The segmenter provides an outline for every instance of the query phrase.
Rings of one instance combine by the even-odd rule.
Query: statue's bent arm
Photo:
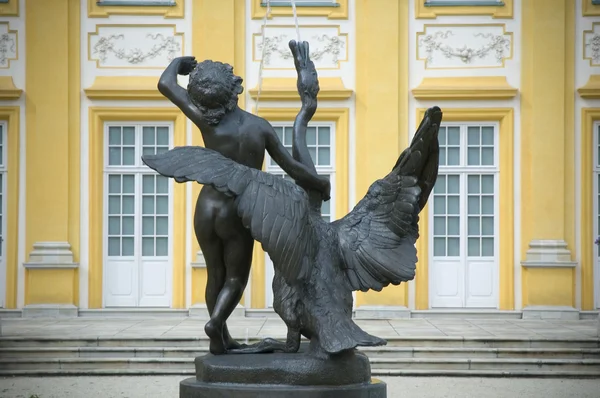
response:
[[[329,198],[330,184],[328,180],[320,177],[312,170],[308,167],[294,159],[283,145],[272,127],[267,122],[264,130],[265,136],[265,142],[266,150],[276,163],[292,178],[305,188],[312,189],[322,192],[328,201]]]
[[[159,92],[167,98],[181,110],[192,122],[198,126],[201,119],[201,111],[189,100],[187,90],[179,85],[177,81],[177,76],[179,72],[180,65],[183,59],[182,57],[173,60],[162,74],[157,85]]]

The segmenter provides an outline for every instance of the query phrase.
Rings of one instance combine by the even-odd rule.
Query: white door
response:
[[[429,220],[430,230],[429,242],[430,308],[497,308],[499,275],[498,258],[498,193],[497,125],[489,124],[454,124],[446,123],[440,129],[440,163],[439,174],[430,202]]]
[[[322,216],[324,220],[331,222],[335,213],[335,160],[334,137],[334,123],[321,122],[319,123],[310,123],[307,132],[306,142],[312,159],[319,175],[329,178],[331,185],[331,199],[322,205]],[[267,307],[271,308],[273,305],[273,297],[272,284],[274,273],[273,264],[268,254],[265,254],[266,302]],[[274,124],[274,128],[277,133],[280,140],[288,151],[292,153],[292,137],[293,125],[289,123]],[[272,174],[279,175],[288,180],[293,181],[267,154],[266,159],[266,171]]]
[[[105,129],[106,135],[105,201],[104,234],[105,238],[104,285],[104,307],[171,307],[171,237],[172,221],[170,214],[172,191],[172,182],[167,178],[157,174],[142,163],[141,155],[167,151],[171,145],[171,124],[126,124],[108,124]]]
[[[7,149],[7,131],[6,124],[0,122],[0,308],[4,308],[6,300],[6,242],[7,220],[7,181]]]

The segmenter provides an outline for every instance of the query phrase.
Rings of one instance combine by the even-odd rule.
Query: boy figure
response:
[[[261,169],[266,151],[282,169],[300,185],[321,191],[324,199],[329,201],[330,183],[293,158],[282,144],[270,123],[239,108],[237,104],[238,96],[243,91],[242,78],[233,74],[232,65],[206,60],[198,64],[193,56],[175,58],[161,76],[158,85],[159,91],[179,108],[201,131],[205,146],[239,163],[255,169]],[[210,340],[210,353],[223,354],[229,350],[241,348],[240,344],[233,340],[228,331],[226,321],[239,302],[248,280],[253,252],[254,240],[238,216],[233,198],[228,197],[205,184],[198,197],[194,217],[195,234],[206,261],[208,278],[205,295],[207,307],[211,318],[205,326],[205,331]],[[187,90],[177,84],[177,74],[190,76]]]

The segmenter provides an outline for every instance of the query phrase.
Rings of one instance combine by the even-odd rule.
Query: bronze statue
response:
[[[315,174],[310,168],[295,160],[283,146],[272,127],[266,120],[240,109],[237,104],[239,94],[243,92],[242,78],[235,76],[231,65],[206,60],[198,64],[193,56],[175,58],[161,76],[158,85],[159,91],[179,108],[201,131],[205,146],[219,154],[224,159],[228,159],[245,168],[257,170],[262,167],[266,150],[282,169],[301,185],[319,192],[323,199],[329,200],[330,185],[328,180]],[[237,198],[230,192],[208,182],[203,187],[197,201],[194,218],[195,234],[206,261],[208,281],[205,294],[207,307],[211,318],[204,328],[210,340],[210,353],[220,354],[242,346],[230,336],[225,322],[239,302],[248,281],[254,244],[254,239],[251,233],[243,224],[240,218]],[[189,156],[179,151],[197,148],[183,147],[171,151],[167,157],[173,165],[204,164],[202,154],[198,159],[194,150]],[[187,90],[177,84],[177,74],[190,76]],[[146,156],[142,158],[147,165],[161,160]],[[174,178],[177,182],[190,181],[186,176]],[[206,165],[208,171],[215,165]]]
[[[277,151],[285,152],[268,123],[236,108],[231,114],[222,110],[221,119],[215,117],[212,125],[200,115],[200,106],[212,106],[240,92],[239,84],[224,82],[226,73],[213,71],[219,63],[198,64],[190,79],[189,96],[199,104],[190,112],[191,104],[182,88],[178,97],[165,92],[203,131],[207,147],[179,147],[162,154],[143,157],[143,161],[154,170],[179,182],[194,181],[206,185],[198,200],[195,223],[198,239],[213,273],[206,291],[221,290],[217,302],[209,304],[211,319],[205,330],[211,339],[211,353],[257,353],[279,351],[292,353],[299,350],[301,334],[310,340],[309,353],[321,359],[352,352],[356,346],[384,345],[386,341],[362,331],[352,320],[352,290],[380,290],[389,284],[396,285],[414,278],[417,259],[415,244],[418,237],[418,220],[437,178],[439,158],[438,132],[443,114],[438,107],[428,109],[409,147],[403,151],[390,173],[372,184],[366,195],[347,216],[330,224],[321,218],[321,202],[328,197],[328,186],[318,177],[305,140],[307,125],[317,109],[318,80],[316,70],[308,55],[308,42],[290,44],[298,74],[298,90],[303,104],[294,124],[293,161]],[[225,332],[226,343],[216,341],[226,317],[238,301],[247,278],[253,239],[258,240],[274,262],[275,274],[273,284],[274,308],[288,327],[287,342],[269,339],[247,347],[234,344]],[[265,146],[278,155],[275,159],[297,182],[291,182],[259,170]],[[191,58],[169,68],[180,73],[189,72],[194,64]],[[236,251],[231,262],[220,268],[222,254],[231,247]],[[221,270],[231,271],[240,274],[227,279],[222,289],[222,280],[213,275]],[[241,138],[242,130],[256,134],[256,138]]]

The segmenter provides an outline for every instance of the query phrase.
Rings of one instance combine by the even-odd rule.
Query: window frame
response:
[[[167,256],[144,256],[142,247],[143,237],[142,229],[143,217],[142,209],[143,187],[143,175],[157,175],[155,171],[144,165],[141,159],[143,144],[143,126],[158,127],[167,127],[169,131],[169,149],[173,149],[174,133],[174,126],[172,122],[135,122],[121,121],[119,122],[104,122],[104,153],[103,188],[104,195],[103,200],[103,263],[105,264],[109,261],[135,261],[139,266],[142,261],[150,261],[155,260],[173,262],[173,243],[172,239],[174,227],[173,223],[174,199],[174,183],[173,179],[168,179],[168,210],[167,214],[168,220],[168,252]],[[130,256],[110,256],[108,243],[109,239],[108,223],[110,215],[108,211],[109,193],[109,175],[133,175],[135,185],[133,194],[134,198],[134,232],[133,236],[134,242],[134,254]],[[134,127],[136,136],[135,145],[135,165],[109,165],[109,128],[114,127]],[[122,238],[123,234],[118,236]],[[118,214],[122,217],[122,213]]]
[[[515,258],[514,225],[514,134],[515,128],[514,117],[515,109],[511,107],[450,108],[443,109],[443,123],[456,122],[495,122],[499,123],[498,141],[500,177],[498,194],[500,208],[498,213],[499,219],[499,233],[498,242],[500,246],[498,253],[499,269],[499,284],[498,289],[500,310],[514,310],[515,300],[515,261],[519,261]],[[431,224],[425,212],[419,222],[420,237],[416,243],[418,253],[417,274],[415,281],[415,309],[420,310],[429,310],[430,306],[429,245],[429,239]],[[417,108],[415,117],[416,125],[422,120],[427,108]],[[427,212],[432,203],[428,202],[422,211]]]
[[[495,4],[492,0],[488,0],[488,4],[469,4],[465,1],[456,0],[456,4],[442,4],[446,2],[437,1],[434,3],[428,0],[414,0],[415,5],[415,19],[434,19],[440,16],[479,16],[483,15],[490,16],[494,18],[510,19],[514,19],[514,0],[502,0],[502,4]]]
[[[472,260],[479,261],[491,261],[498,262],[500,245],[499,239],[500,201],[498,197],[500,186],[500,144],[499,133],[500,127],[498,121],[442,122],[441,126],[448,127],[460,126],[460,139],[459,148],[463,149],[460,155],[461,164],[457,166],[440,165],[438,175],[459,175],[459,212],[460,232],[459,237],[460,247],[459,256],[448,256],[446,251],[446,256],[434,256],[434,221],[435,217],[433,205],[430,207],[427,215],[429,224],[433,227],[429,237],[428,246],[429,250],[428,257],[442,261],[456,261],[458,257],[462,263]],[[468,175],[494,175],[494,208],[493,212],[494,222],[494,256],[469,256],[468,251],[468,208],[467,204],[468,196]],[[494,165],[490,166],[482,165],[468,166],[468,127],[481,127],[494,126]],[[429,199],[433,202],[435,191],[435,187]]]
[[[105,307],[104,260],[104,178],[105,144],[104,126],[106,122],[124,122],[129,123],[136,122],[173,122],[173,146],[182,146],[187,144],[187,127],[185,115],[177,107],[92,107],[88,107],[89,123],[89,151],[88,162],[89,200],[88,245],[89,249],[88,270],[89,285],[88,298],[90,309],[99,309]],[[186,308],[186,241],[187,237],[186,228],[187,219],[186,184],[174,184],[172,215],[174,224],[171,244],[172,250],[172,268],[171,279],[172,293],[171,308]]]
[[[171,0],[163,0],[163,3],[157,4],[147,4],[155,1],[151,0],[145,4],[135,4],[135,0],[129,0],[129,4],[125,4],[121,1],[107,0],[100,2],[97,0],[87,0],[87,14],[89,18],[105,18],[114,15],[128,15],[151,16],[161,16],[165,18],[184,18],[185,14],[185,2],[190,0],[172,0],[172,4],[165,4]]]
[[[308,4],[296,3],[296,12],[298,17],[326,17],[329,19],[348,19],[349,0],[322,1],[316,0]],[[293,17],[293,11],[291,4],[287,4],[287,0],[285,2],[273,0],[271,2],[271,16],[276,17]],[[251,0],[251,19],[263,19],[266,14],[267,9],[265,0]]]

